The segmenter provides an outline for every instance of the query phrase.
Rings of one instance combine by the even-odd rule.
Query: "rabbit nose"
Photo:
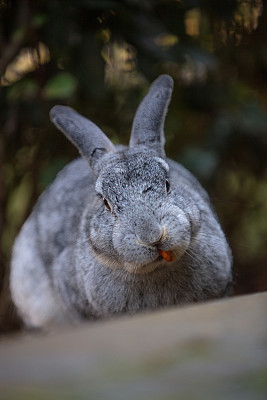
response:
[[[152,224],[149,222],[144,223],[144,221],[142,224],[137,227],[136,228],[136,232],[135,232],[137,240],[140,244],[151,246],[154,246],[160,242],[163,235],[163,230],[161,226],[157,224]]]

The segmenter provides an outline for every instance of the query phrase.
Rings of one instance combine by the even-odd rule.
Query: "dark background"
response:
[[[2,333],[9,333],[20,328],[21,324],[11,303],[8,284],[10,252],[14,238],[23,222],[29,214],[38,196],[67,162],[77,156],[76,150],[49,121],[48,112],[55,103],[70,105],[99,125],[115,143],[127,143],[135,110],[153,80],[161,73],[169,73],[175,79],[175,89],[166,122],[167,154],[184,165],[196,175],[210,194],[234,254],[235,294],[250,293],[267,289],[267,36],[267,16],[266,7],[261,0],[165,0],[52,0],[0,0],[0,73],[1,79],[0,120],[0,329]]]

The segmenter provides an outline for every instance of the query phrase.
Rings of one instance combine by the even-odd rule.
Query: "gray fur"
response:
[[[217,218],[213,211],[207,194],[195,178],[179,164],[164,156],[163,124],[172,89],[172,79],[164,74],[155,81],[139,108],[135,118],[129,147],[114,146],[98,127],[68,107],[56,106],[51,110],[51,119],[78,148],[84,159],[80,158],[66,166],[39,199],[32,213],[24,225],[14,244],[11,271],[11,288],[13,300],[26,324],[35,327],[48,327],[53,324],[75,322],[85,319],[103,318],[123,313],[134,313],[140,310],[150,309],[211,299],[225,295],[232,278],[231,265],[231,253]],[[172,252],[176,260],[167,263],[160,255],[159,250]],[[171,190],[167,191],[166,180],[170,182]],[[105,207],[103,197],[108,203]]]
[[[101,158],[105,153],[109,152],[116,151],[115,147],[103,132],[91,121],[82,116],[72,109],[70,107],[57,105],[52,108],[50,112],[50,118],[57,128],[63,132],[67,137],[78,149],[83,158],[87,161],[92,169],[93,169],[99,158]],[[87,137],[86,133],[91,135]]]
[[[161,75],[151,86],[149,91],[138,108],[134,119],[133,124],[129,146],[134,148],[139,145],[149,145],[149,147],[155,149],[160,156],[165,157],[164,144],[165,146],[164,129],[164,122],[171,96],[173,87],[173,81],[171,77],[167,75]]]

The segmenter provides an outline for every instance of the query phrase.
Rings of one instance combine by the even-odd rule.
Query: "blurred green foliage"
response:
[[[245,293],[267,289],[267,163],[267,16],[266,7],[261,0],[176,0],[64,0],[13,0],[0,0],[0,73],[1,79],[0,168],[0,326],[6,330],[15,329],[18,325],[8,294],[7,287],[11,246],[18,230],[32,208],[39,194],[54,178],[59,169],[70,160],[77,156],[77,152],[51,124],[48,117],[50,108],[55,104],[70,105],[99,125],[116,142],[127,143],[135,110],[152,80],[162,73],[169,73],[175,79],[175,89],[166,122],[167,154],[182,163],[198,177],[209,192],[233,250],[236,278],[235,293]]]

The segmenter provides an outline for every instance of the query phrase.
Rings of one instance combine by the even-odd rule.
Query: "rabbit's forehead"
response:
[[[111,194],[111,192],[121,192],[125,191],[129,188],[133,189],[135,188],[141,190],[149,184],[156,188],[159,183],[165,183],[165,179],[168,173],[169,167],[167,163],[160,157],[145,157],[126,157],[125,159],[121,159],[109,165],[96,181],[96,190],[101,193]]]

